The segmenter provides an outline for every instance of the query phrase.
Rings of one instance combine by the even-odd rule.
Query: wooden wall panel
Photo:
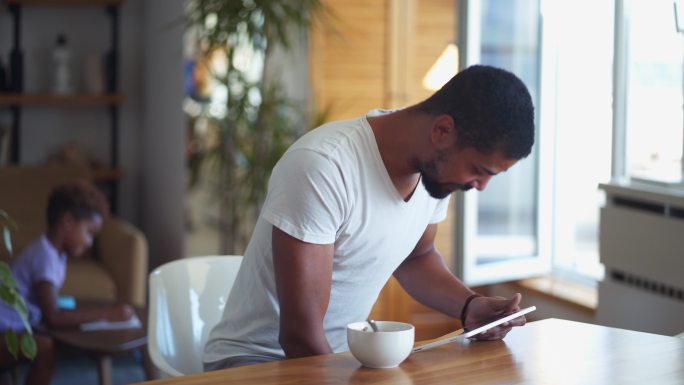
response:
[[[414,93],[409,101],[416,103],[428,97],[433,91],[427,89],[422,86],[422,79],[449,43],[456,43],[456,19],[455,0],[422,0],[416,2],[416,31],[420,31],[415,38],[413,47],[414,61],[413,70],[411,75]]]
[[[312,35],[311,64],[315,106],[318,111],[331,107],[328,120],[344,119],[359,116],[374,108],[384,107],[385,82],[385,58],[386,36],[385,1],[349,0],[324,0],[330,15],[314,27]]]

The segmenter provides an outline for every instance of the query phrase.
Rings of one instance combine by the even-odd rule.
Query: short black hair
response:
[[[57,224],[60,217],[66,213],[70,213],[76,220],[89,219],[93,218],[97,215],[104,217],[109,213],[109,207],[107,201],[103,193],[93,184],[85,180],[76,180],[59,186],[52,191],[48,199],[47,210],[47,216],[48,228],[53,229]]]
[[[524,83],[515,75],[507,70],[485,65],[474,65],[458,73],[439,90],[414,107],[420,111],[434,115],[447,114],[454,119],[458,135],[458,148],[472,147],[488,155],[500,149],[508,159],[521,159],[530,154],[534,141],[534,108],[530,94]]]

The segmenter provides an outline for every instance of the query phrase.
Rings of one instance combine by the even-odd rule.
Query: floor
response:
[[[59,352],[56,372],[50,385],[71,385],[75,384],[84,385],[98,385],[98,379],[97,366],[95,360],[84,353],[73,350],[67,350]],[[125,385],[139,382],[146,381],[138,353],[131,353],[113,357],[112,368],[113,375],[112,381],[112,385]],[[18,384],[24,384],[23,378],[21,378]],[[24,367],[19,375],[23,376]]]

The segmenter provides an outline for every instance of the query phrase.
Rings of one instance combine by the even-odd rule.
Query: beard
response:
[[[421,176],[421,181],[425,189],[432,198],[441,199],[445,198],[455,191],[469,191],[473,186],[453,183],[441,183],[438,179],[438,163],[443,162],[446,152],[440,152],[435,159],[423,162],[416,160],[412,162],[414,166],[419,172]]]
[[[453,184],[444,184],[439,182],[431,176],[421,171],[421,180],[424,187],[431,197],[438,199],[442,199],[448,197],[452,192],[459,191],[468,191],[473,187],[469,185]]]

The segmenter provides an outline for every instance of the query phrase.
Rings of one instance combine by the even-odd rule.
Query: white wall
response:
[[[184,116],[182,110],[183,88],[183,24],[179,22],[184,10],[184,0],[147,0],[144,7],[143,48],[143,100],[144,110],[141,146],[141,158],[142,186],[141,197],[142,227],[150,242],[153,265],[182,257],[184,252],[183,212],[185,195],[185,169],[184,165],[185,131]]]

